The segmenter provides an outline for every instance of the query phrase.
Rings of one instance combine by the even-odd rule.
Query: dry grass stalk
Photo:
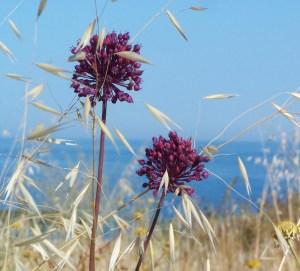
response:
[[[241,158],[239,156],[238,158],[238,163],[240,171],[242,175],[246,190],[249,197],[250,197],[250,196],[252,192],[250,183],[247,171],[245,166]]]
[[[151,64],[151,63],[140,55],[134,52],[130,51],[122,51],[115,53],[115,54],[123,58],[137,62],[140,62],[146,64]]]
[[[8,21],[11,28],[15,35],[16,35],[18,39],[21,39],[22,37],[21,33],[17,26],[13,20],[9,19]]]
[[[37,18],[40,17],[44,10],[46,6],[47,2],[47,0],[40,0],[40,2],[38,8],[37,14]]]
[[[41,94],[44,89],[45,85],[44,87],[44,84],[40,84],[36,86],[29,91],[27,92],[27,96],[31,98],[31,99],[35,99],[36,98]]]
[[[169,130],[171,130],[170,125],[171,124],[178,128],[178,129],[182,129],[178,124],[171,119],[164,113],[160,111],[156,108],[153,106],[149,104],[146,104],[147,109],[148,109],[153,116],[162,124]]]
[[[176,18],[171,11],[167,9],[166,12],[167,16],[172,24],[180,34],[187,42],[188,40],[188,39],[184,31]]]
[[[117,135],[124,145],[129,151],[130,152],[135,156],[136,156],[136,154],[132,147],[129,143],[127,139],[125,137],[120,131],[121,130],[115,129],[115,131],[116,135]]]
[[[203,99],[208,100],[220,100],[232,98],[239,96],[237,94],[225,93],[217,93],[219,94],[214,94],[207,96],[203,97]]]
[[[34,105],[33,106],[37,108],[46,112],[52,113],[53,114],[57,116],[61,116],[62,114],[63,113],[59,112],[56,110],[50,107],[38,102],[34,102],[30,104]]]

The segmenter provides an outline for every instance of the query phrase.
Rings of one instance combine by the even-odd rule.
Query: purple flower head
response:
[[[70,52],[75,56],[81,55],[75,68],[71,86],[78,95],[80,97],[84,97],[89,96],[93,107],[97,101],[110,101],[115,104],[118,100],[130,103],[134,102],[133,101],[132,97],[124,91],[125,89],[129,91],[133,90],[137,91],[141,89],[140,85],[142,81],[141,76],[143,72],[140,68],[142,64],[119,56],[115,53],[123,51],[131,51],[140,54],[141,45],[136,44],[134,45],[128,44],[129,38],[130,38],[129,33],[119,34],[112,32],[106,35],[100,48],[97,35],[92,36],[89,42],[89,44],[84,47],[73,47]]]
[[[209,162],[209,157],[198,155],[196,150],[192,146],[191,139],[184,139],[178,136],[177,133],[173,131],[169,133],[169,140],[161,136],[152,138],[153,146],[152,148],[146,148],[145,152],[147,159],[138,161],[141,166],[137,171],[138,176],[146,175],[148,182],[142,185],[158,192],[162,177],[167,169],[169,177],[168,193],[169,192],[173,193],[179,191],[179,195],[183,191],[189,195],[193,194],[194,190],[191,188],[186,186],[186,184],[192,181],[199,181],[208,177],[208,173],[204,168],[204,163]]]

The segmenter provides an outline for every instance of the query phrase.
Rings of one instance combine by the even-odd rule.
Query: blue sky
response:
[[[183,1],[177,0],[169,8],[175,15],[187,34],[189,41],[184,41],[170,23],[164,14],[160,16],[144,31],[135,40],[143,45],[142,54],[154,64],[145,67],[143,89],[134,95],[134,104],[119,103],[109,107],[108,127],[118,127],[129,138],[144,138],[166,132],[164,128],[149,114],[145,107],[145,103],[150,103],[166,113],[183,127],[183,135],[193,135],[198,129],[198,139],[208,139],[214,136],[233,118],[250,107],[280,92],[295,91],[299,85],[300,34],[299,1],[258,1],[254,0],[234,1]],[[13,64],[4,55],[0,54],[1,91],[0,108],[0,131],[7,128],[14,134],[21,123],[23,108],[24,83],[11,80],[1,75],[7,73],[18,73],[32,79],[33,84],[43,83],[47,85],[45,92],[39,97],[39,101],[56,108],[65,108],[75,95],[67,82],[39,70],[33,63],[48,63],[72,70],[72,65],[66,61],[69,55],[69,49],[83,33],[87,26],[95,18],[95,4],[93,0],[85,1],[49,1],[37,25],[37,44],[33,42],[35,30],[37,8],[39,1],[25,1],[11,16],[23,34],[21,42],[16,38],[4,18],[20,1],[2,0],[0,10],[0,41],[4,42],[16,54],[17,62]],[[100,19],[100,27],[104,26],[109,30],[128,31],[134,36],[149,19],[164,5],[165,1],[120,0],[113,3],[108,1],[103,10],[105,1],[97,1],[99,15],[104,10]],[[275,109],[268,103],[260,110],[237,122],[223,138],[227,138]],[[40,122],[51,125],[54,120],[52,116],[30,107],[28,121],[28,130]],[[236,98],[224,101],[203,101],[201,97],[219,92],[226,92],[240,94]],[[78,125],[67,129],[63,133],[64,137],[87,137],[90,133]],[[268,131],[279,125],[291,125],[282,118],[277,118],[262,128]],[[197,12],[185,10],[192,5],[208,7],[207,11]],[[245,138],[257,139],[256,129]],[[287,95],[281,95],[275,102],[283,102]]]

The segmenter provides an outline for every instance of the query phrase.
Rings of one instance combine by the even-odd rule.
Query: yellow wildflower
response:
[[[280,222],[277,226],[282,235],[285,240],[293,240],[297,238],[298,240],[300,233],[300,227],[294,223],[290,221],[282,221],[284,222]]]
[[[261,262],[257,259],[250,259],[245,262],[245,266],[249,268],[250,269],[259,269],[261,265]]]

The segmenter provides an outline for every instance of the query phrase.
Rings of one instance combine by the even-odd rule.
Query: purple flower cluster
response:
[[[146,176],[150,182],[144,184],[144,187],[148,187],[153,190],[158,191],[162,177],[167,169],[169,177],[168,192],[174,193],[179,188],[179,193],[183,191],[190,195],[195,191],[190,187],[184,185],[194,180],[199,181],[208,177],[208,173],[204,168],[204,163],[210,161],[208,157],[197,154],[197,150],[193,149],[191,139],[184,139],[178,136],[177,133],[173,131],[169,133],[169,140],[161,136],[157,138],[155,137],[152,139],[153,143],[153,148],[146,148],[145,153],[148,160],[139,160],[141,168],[136,171],[139,176],[147,175]]]
[[[127,93],[120,89],[120,88],[137,91],[141,89],[140,85],[142,81],[141,76],[143,72],[140,68],[142,64],[119,56],[114,53],[125,51],[131,51],[140,54],[141,46],[137,44],[133,45],[128,44],[129,38],[130,38],[129,33],[119,34],[113,32],[107,34],[103,41],[101,48],[100,48],[98,40],[99,38],[97,34],[91,37],[89,44],[82,48],[74,47],[70,50],[73,55],[79,55],[79,53],[84,55],[83,59],[78,60],[79,64],[75,66],[75,70],[73,74],[71,88],[72,86],[79,97],[84,97],[89,96],[93,105],[95,105],[97,101],[110,101],[115,104],[118,100],[130,103],[134,102],[133,101],[132,97]]]

